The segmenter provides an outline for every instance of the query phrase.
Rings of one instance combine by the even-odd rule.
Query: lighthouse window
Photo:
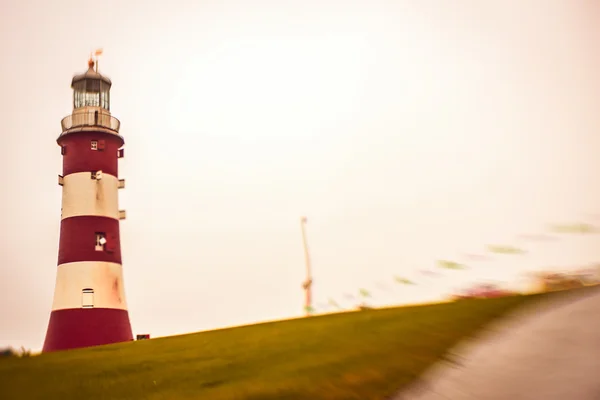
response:
[[[101,93],[101,107],[107,110],[111,109],[110,108],[110,100],[109,102],[110,97],[109,92],[107,88],[103,88],[102,92]]]
[[[91,106],[98,107],[100,104],[100,98],[99,100],[100,95],[97,91],[97,93],[84,92],[76,91],[74,95],[74,102],[75,108],[78,108],[87,106]]]
[[[92,171],[91,174],[91,179],[94,180],[101,180],[102,178],[102,172],[101,170],[99,171],[95,171],[97,172]]]
[[[98,251],[104,251],[104,247],[106,243],[107,242],[105,233],[99,232],[96,233],[96,237],[95,250]]]
[[[89,93],[89,92],[84,94],[84,104],[85,106],[89,106],[98,107],[100,102],[99,101],[99,93]]]
[[[76,108],[83,107],[84,105],[83,94],[85,93],[81,90],[76,90],[74,93],[74,107]]]
[[[91,150],[98,150],[98,142],[94,140],[92,141],[91,142]]]
[[[90,288],[86,288],[82,290],[82,308],[93,308],[94,306],[94,290]]]

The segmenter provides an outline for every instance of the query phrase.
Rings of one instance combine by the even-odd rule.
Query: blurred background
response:
[[[307,215],[306,229],[314,280],[313,291],[315,312],[354,307],[363,302],[372,306],[438,301],[484,282],[505,290],[532,290],[532,272],[570,272],[593,268],[600,261],[595,226],[600,220],[599,160],[599,3],[589,0],[475,1],[310,1],[272,0],[87,2],[63,0],[53,2],[4,0],[0,4],[0,74],[3,153],[0,224],[0,344],[41,348],[51,308],[56,273],[61,195],[55,176],[61,172],[60,148],[56,144],[61,119],[72,112],[71,77],[86,70],[89,53],[103,47],[98,69],[113,80],[111,112],[121,121],[127,152],[119,168],[128,185],[120,193],[120,208],[128,211],[120,227],[127,300],[134,332],[161,336],[303,315],[305,265],[299,218]]]

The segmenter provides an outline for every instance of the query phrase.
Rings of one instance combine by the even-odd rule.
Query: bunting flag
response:
[[[437,276],[441,275],[439,272],[427,269],[423,269],[419,271],[422,275],[429,276]]]
[[[437,263],[438,267],[448,269],[458,270],[467,269],[467,266],[453,261],[445,260],[438,260]]]
[[[371,296],[370,292],[365,289],[362,288],[359,290],[360,296],[365,297],[371,297]]]
[[[331,306],[338,309],[341,309],[340,305],[334,300],[335,299],[330,298],[329,297],[328,304]]]
[[[103,54],[103,50],[101,47],[100,49],[96,49],[94,53],[95,56],[98,56]]]
[[[576,223],[572,224],[556,224],[551,226],[551,230],[558,233],[565,233],[586,234],[598,232],[597,228],[590,224],[584,223]]]
[[[486,261],[490,260],[490,257],[486,255],[482,254],[468,253],[464,253],[463,256],[466,259],[473,261]]]
[[[520,254],[524,254],[527,252],[523,249],[521,249],[513,246],[507,245],[488,245],[488,250],[493,253],[502,254],[511,254],[515,255]]]
[[[315,310],[314,307],[310,306],[305,306],[304,309],[305,312],[309,314],[313,314]]]
[[[394,279],[397,283],[405,285],[415,285],[415,283],[409,279],[398,276],[395,276]]]

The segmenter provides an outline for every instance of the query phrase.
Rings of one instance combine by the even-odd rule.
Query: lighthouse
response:
[[[58,182],[62,189],[62,205],[56,282],[51,314],[42,352],[48,352],[108,344],[133,340],[124,289],[119,225],[126,213],[118,208],[118,192],[126,186],[124,180],[118,178],[118,160],[124,156],[124,140],[119,131],[121,122],[110,114],[110,96],[111,80],[98,72],[97,63],[90,57],[87,71],[72,78],[73,100],[73,112],[61,121],[62,131],[57,140],[62,156],[62,175],[58,175]]]

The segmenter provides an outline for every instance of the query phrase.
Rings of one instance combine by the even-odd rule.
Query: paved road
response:
[[[419,383],[397,396],[394,400],[600,400],[600,289],[549,301],[521,311],[494,326],[479,339],[462,345],[453,350],[454,358],[459,365],[445,360],[432,368]]]

